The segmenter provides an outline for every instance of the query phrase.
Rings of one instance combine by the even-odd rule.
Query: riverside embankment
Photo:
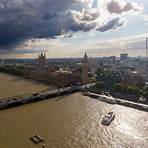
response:
[[[148,105],[143,104],[139,103],[135,103],[135,102],[125,100],[112,97],[113,96],[109,96],[98,94],[93,93],[89,92],[86,92],[82,94],[99,100],[105,102],[112,104],[117,104],[125,106],[134,108],[140,110],[144,111],[148,111]]]
[[[38,134],[44,138],[46,147],[51,148],[127,148],[148,148],[148,112],[141,111],[128,107],[116,104],[114,105],[85,96],[78,92],[79,93],[75,93],[56,97],[52,99],[47,99],[33,103],[29,103],[26,105],[22,105],[19,107],[14,107],[10,109],[0,110],[0,127],[1,131],[0,142],[0,148],[33,148],[42,147],[41,145],[37,145],[33,143],[30,139],[31,136]],[[12,96],[18,96],[24,94],[32,94],[46,89],[50,90],[55,88],[50,86],[46,86],[43,84],[34,82],[30,80],[27,80],[10,75],[0,75],[0,98],[6,98]],[[115,120],[107,127],[102,125],[101,121],[105,114],[110,111],[114,111],[116,115]]]

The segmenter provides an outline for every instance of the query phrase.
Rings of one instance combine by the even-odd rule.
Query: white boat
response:
[[[101,124],[105,125],[109,125],[115,118],[115,113],[113,112],[108,112],[103,118],[101,122]]]

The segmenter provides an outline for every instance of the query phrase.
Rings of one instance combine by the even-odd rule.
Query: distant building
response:
[[[3,66],[5,65],[5,60],[3,59],[0,60],[0,65]]]
[[[82,61],[82,84],[87,84],[88,82],[88,58],[86,53],[85,51],[84,59]]]
[[[38,69],[37,68],[38,72],[45,72],[46,70],[46,55],[42,53],[41,54],[40,56],[39,54],[37,60],[36,58]]]
[[[55,85],[59,87],[72,86],[70,85],[84,84],[88,83],[88,58],[86,52],[82,61],[82,67],[70,69],[71,68],[65,69],[63,67],[58,70],[55,69],[53,65],[49,65],[47,64],[46,55],[42,53],[41,53],[36,60],[36,64],[34,65],[28,65],[24,70],[24,77],[38,80],[48,82]]]
[[[112,62],[116,61],[116,56],[109,56],[109,60]]]
[[[128,54],[126,53],[122,53],[124,54],[120,54],[120,59],[121,61],[125,61],[128,60]]]
[[[52,80],[54,80],[53,82],[56,86],[61,87],[70,86],[74,85],[81,84],[81,73],[78,69],[76,72],[70,71],[58,71],[54,72],[54,76],[53,76]]]
[[[54,71],[55,70],[53,65],[47,65],[46,59],[46,55],[42,53],[41,53],[36,60],[36,64],[35,65],[31,65],[27,66],[24,70],[24,77],[29,78],[30,78],[43,81],[48,81],[48,80],[50,73]]]
[[[78,68],[67,71],[59,71],[55,72],[55,80],[54,80],[56,85],[60,87],[75,85],[80,84],[87,84],[88,82],[88,58],[86,52],[85,53],[84,57],[82,61],[81,68]]]

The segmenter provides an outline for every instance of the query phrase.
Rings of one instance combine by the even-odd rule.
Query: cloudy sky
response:
[[[93,57],[100,56],[109,56],[114,55],[119,56],[120,53],[127,52],[131,56],[139,56],[137,55],[145,56],[145,38],[148,37],[148,13],[147,0],[0,0],[0,57],[11,58],[32,58],[36,57],[37,53],[45,52],[49,58],[58,57],[81,57],[86,50],[88,55]]]

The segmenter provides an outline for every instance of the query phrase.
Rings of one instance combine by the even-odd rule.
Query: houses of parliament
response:
[[[86,52],[85,53],[84,58],[83,58],[81,63],[81,67],[77,68],[70,69],[66,70],[61,68],[62,69],[56,69],[54,65],[50,64],[47,63],[46,55],[42,53],[38,55],[37,59],[35,59],[35,63],[37,64],[28,66],[24,69],[24,77],[37,80],[39,81],[43,81],[57,86],[59,87],[63,87],[68,86],[80,84],[87,84],[88,82],[88,58]]]

